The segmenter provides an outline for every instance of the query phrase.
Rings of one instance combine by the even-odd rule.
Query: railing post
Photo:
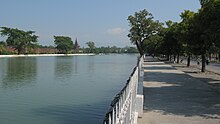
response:
[[[113,106],[112,115],[112,124],[115,124],[115,111]]]
[[[112,120],[111,113],[109,113],[109,124],[112,124]]]
[[[115,117],[116,115],[116,121],[115,119],[116,124],[120,123],[119,122],[119,118],[118,120],[119,116],[119,109],[118,111],[119,105],[119,101],[116,105],[116,111],[115,109],[116,113]]]

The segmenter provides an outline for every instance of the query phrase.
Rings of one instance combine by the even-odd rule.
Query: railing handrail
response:
[[[127,114],[121,112],[123,111],[119,109],[124,109],[128,106],[125,106],[126,103],[125,102],[129,103],[130,108],[130,112],[132,108],[133,109],[134,109],[133,107],[135,103],[135,98],[132,98],[132,96],[135,97],[136,97],[137,91],[137,85],[139,78],[140,73],[139,71],[141,67],[140,65],[141,65],[143,61],[143,57],[140,57],[138,60],[137,64],[134,68],[127,81],[125,85],[119,93],[115,96],[110,105],[110,107],[105,116],[105,118],[103,122],[103,124],[117,124],[117,122],[123,121],[127,121],[125,120],[120,120],[121,118],[119,117]],[[130,116],[132,116],[131,112],[130,114]],[[131,85],[134,85],[132,88]],[[124,115],[119,115],[119,114],[123,114]],[[135,82],[133,81],[135,78]],[[130,121],[131,117],[129,120]],[[133,87],[133,91],[132,89]],[[134,95],[135,92],[135,96]]]

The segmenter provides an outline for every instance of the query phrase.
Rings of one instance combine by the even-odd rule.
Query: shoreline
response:
[[[0,58],[17,57],[43,57],[46,56],[44,57],[49,56],[92,56],[96,54],[28,54],[26,55],[22,54],[20,55],[0,55]]]

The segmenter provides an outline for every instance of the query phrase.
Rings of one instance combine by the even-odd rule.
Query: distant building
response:
[[[79,45],[76,37],[75,43],[73,48],[74,50],[74,52],[82,52],[82,51],[78,49],[80,49],[80,45]]]
[[[77,38],[76,38],[74,46],[74,50],[79,50],[80,47],[78,43]]]

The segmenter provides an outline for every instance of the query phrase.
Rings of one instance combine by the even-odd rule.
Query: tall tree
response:
[[[160,30],[158,30],[158,33],[149,37],[149,38],[144,41],[143,45],[144,49],[143,47],[145,53],[152,55],[150,56],[154,56],[158,54],[159,54],[161,47],[162,47],[161,44],[163,41],[164,35],[165,31],[164,33],[165,28],[161,25],[160,28]]]
[[[163,52],[166,53],[169,58],[170,55],[174,55],[174,62],[176,59],[176,55],[177,57],[177,63],[179,63],[179,57],[183,49],[183,46],[179,36],[180,28],[180,24],[176,22],[168,21],[166,23],[167,27],[165,31],[165,33],[162,45],[163,48],[162,49],[167,52]]]
[[[19,54],[23,53],[27,54],[28,53],[27,48],[31,46],[37,42],[37,40],[38,36],[34,35],[33,36],[34,31],[26,31],[20,30],[16,28],[0,27],[3,29],[0,32],[2,36],[7,36],[7,37],[6,41],[7,45],[12,47],[19,52],[17,53]]]
[[[192,52],[192,48],[191,45],[189,45],[191,41],[190,34],[189,36],[190,25],[192,24],[192,20],[194,17],[195,13],[191,11],[187,10],[186,10],[180,14],[180,16],[182,20],[180,23],[180,28],[179,37],[181,38],[178,38],[182,41],[183,45],[184,52],[187,54],[187,66],[190,66],[190,61]]]
[[[144,47],[143,43],[153,35],[157,34],[158,32],[158,26],[161,23],[153,21],[153,17],[151,13],[144,9],[145,10],[143,10],[139,12],[134,12],[136,13],[132,16],[131,14],[128,18],[130,28],[131,26],[128,36],[133,44],[135,44],[141,56],[142,55],[144,54],[143,46]]]
[[[90,41],[86,43],[88,45],[89,49],[89,53],[93,53],[95,48],[95,43],[91,41]]]
[[[56,47],[59,51],[61,53],[67,54],[69,51],[73,49],[73,42],[71,38],[66,36],[54,36],[54,40],[55,38],[54,42],[56,46]]]
[[[212,1],[210,0],[199,0],[200,3],[203,8],[209,1]]]
[[[203,25],[204,23],[206,27],[204,27],[204,32],[207,37],[208,37],[207,39],[211,41],[211,42],[218,47],[220,47],[220,28],[219,30],[220,24],[220,0],[209,0],[201,10],[200,13],[201,19],[204,19],[202,20],[201,20]]]
[[[202,59],[202,67],[201,71],[203,72],[205,71],[206,55],[207,54],[209,50],[213,45],[214,44],[218,46],[220,37],[220,32],[219,28],[220,24],[220,0],[211,0],[207,2],[206,2],[199,11],[200,12],[196,13],[192,22],[191,32],[190,33],[192,37],[191,37],[193,41],[192,45],[194,50],[195,50],[195,53],[201,55]]]

